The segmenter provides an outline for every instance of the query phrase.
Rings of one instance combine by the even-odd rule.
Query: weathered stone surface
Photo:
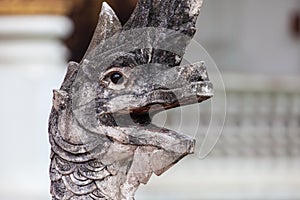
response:
[[[70,62],[65,79],[60,89],[54,91],[53,106],[49,121],[49,137],[52,148],[50,172],[52,199],[134,199],[135,192],[141,183],[146,184],[153,173],[159,175],[166,171],[186,155],[193,153],[195,142],[193,138],[151,124],[151,116],[163,110],[204,101],[212,96],[212,85],[209,79],[203,62],[198,63],[187,66],[179,66],[186,48],[195,33],[195,24],[203,0],[140,0],[130,19],[122,26],[113,10],[104,2],[100,16],[100,20],[90,47],[81,63]]]

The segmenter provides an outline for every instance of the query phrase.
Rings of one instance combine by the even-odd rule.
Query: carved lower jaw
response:
[[[161,148],[169,152],[174,152],[182,157],[186,155],[194,153],[195,145],[195,139],[191,137],[166,128],[157,126],[151,123],[151,118],[152,114],[148,112],[142,112],[144,113],[136,112],[132,112],[130,115],[131,119],[130,122],[119,127],[121,131],[123,131],[126,135],[130,135],[128,142],[132,144],[138,144],[142,142],[146,144],[145,146]],[[159,175],[160,173],[156,174]]]

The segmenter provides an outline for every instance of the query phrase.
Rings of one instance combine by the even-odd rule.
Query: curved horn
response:
[[[112,8],[105,2],[103,2],[100,14],[99,15],[99,20],[93,36],[87,51],[86,51],[85,55],[82,60],[83,61],[97,46],[103,42],[108,38],[111,37],[122,30],[122,25],[116,14]]]

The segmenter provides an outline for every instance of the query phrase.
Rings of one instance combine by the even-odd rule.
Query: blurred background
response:
[[[215,85],[216,94],[214,99],[199,105],[195,105],[161,114],[154,119],[158,123],[162,123],[167,127],[195,136],[198,140],[197,153],[187,158],[160,177],[152,177],[149,184],[141,187],[137,194],[137,199],[145,200],[156,199],[195,200],[226,199],[230,200],[257,199],[300,200],[300,46],[300,0],[206,0],[198,21],[198,30],[194,43],[201,44],[210,55],[220,71],[216,70],[212,61],[207,63],[211,78]],[[64,76],[68,60],[80,61],[87,47],[98,19],[101,1],[97,0],[0,0],[0,135],[0,200],[50,200],[48,171],[50,147],[48,143],[47,122],[51,107],[52,90],[59,87]],[[192,45],[187,51],[187,57],[201,60],[204,53]],[[205,153],[200,155],[198,152],[203,144],[209,144]],[[206,154],[218,138],[218,142],[210,154]],[[223,134],[218,137],[220,130]]]

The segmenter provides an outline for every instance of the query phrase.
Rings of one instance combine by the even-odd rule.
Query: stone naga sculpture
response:
[[[203,0],[139,0],[137,5],[130,19],[122,26],[117,16],[108,4],[104,2],[102,8],[99,22],[89,48],[81,63],[70,62],[67,73],[60,90],[54,90],[53,105],[49,121],[49,137],[51,145],[51,162],[50,171],[52,199],[71,199],[75,200],[104,199],[114,200],[127,199],[134,199],[134,195],[140,184],[146,184],[152,174],[160,175],[185,156],[194,153],[195,139],[151,124],[151,116],[165,109],[169,109],[203,101],[212,97],[212,85],[209,79],[203,62],[184,66],[179,66],[186,48],[195,33],[195,24]]]

